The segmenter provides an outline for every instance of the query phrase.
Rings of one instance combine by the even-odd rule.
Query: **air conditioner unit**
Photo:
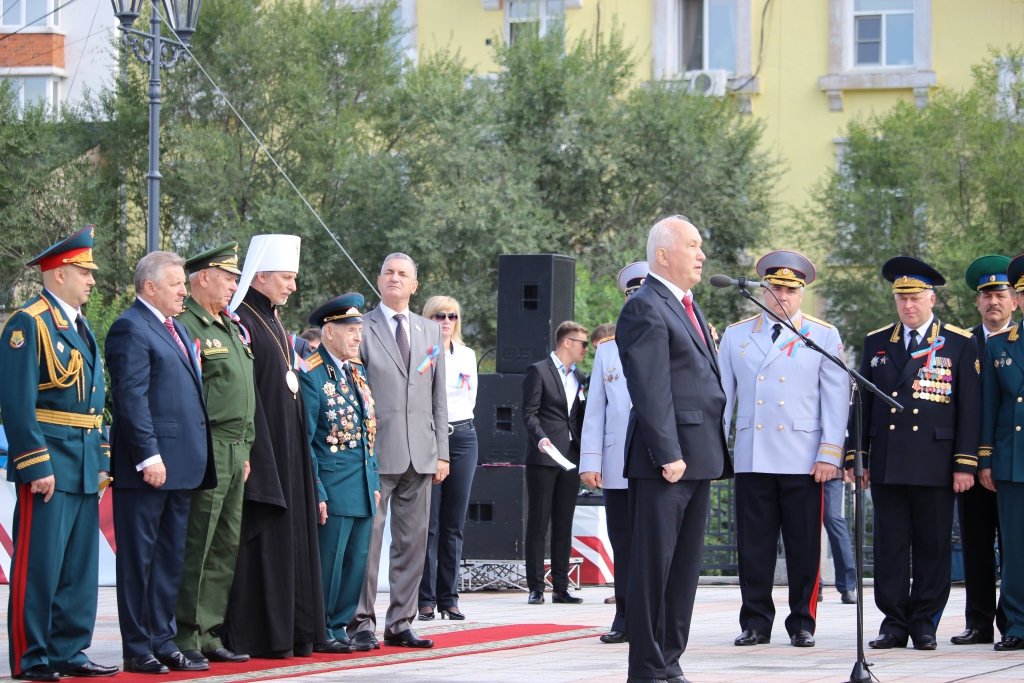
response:
[[[720,69],[716,70],[687,71],[684,78],[688,92],[707,96],[722,97],[726,95],[729,76],[728,71]]]

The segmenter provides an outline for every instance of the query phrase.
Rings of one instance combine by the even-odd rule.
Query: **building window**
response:
[[[3,13],[0,19],[0,25],[7,27],[36,27],[59,26],[59,7],[62,0],[2,0]]]
[[[854,0],[854,29],[855,57],[854,62],[857,67],[866,66],[914,66],[914,0]]]
[[[736,64],[736,0],[677,0],[679,21],[680,72],[703,70],[727,70],[730,74],[735,72]]]
[[[543,37],[557,25],[564,25],[565,0],[515,0],[507,3],[507,36],[509,44],[515,44],[519,37]]]
[[[23,76],[12,78],[4,78],[12,83],[15,92],[20,106],[25,107],[32,106],[37,107],[41,104],[56,113],[60,100],[60,79],[46,76]]]

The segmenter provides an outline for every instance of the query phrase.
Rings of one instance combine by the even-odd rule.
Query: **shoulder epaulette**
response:
[[[317,352],[315,352],[310,355],[304,359],[307,364],[311,370],[323,364],[323,357]]]
[[[870,336],[887,330],[893,327],[895,323],[890,323],[890,324],[872,331],[865,336]]]
[[[1011,330],[1012,330],[1017,326],[1012,326],[1005,329],[987,336],[989,339],[997,337],[1005,334],[1009,334]]]
[[[48,304],[43,298],[25,308],[21,309],[21,311],[26,313],[34,318],[50,308]]]
[[[822,320],[806,314],[803,314],[803,317],[813,322],[823,326],[827,328],[834,328],[834,325]]]
[[[945,325],[946,329],[961,335],[969,338],[973,336],[973,333],[953,325],[947,323]]]
[[[601,339],[596,342],[596,345],[600,345],[606,342],[615,340],[615,336],[613,334],[612,336],[606,337]]]
[[[759,317],[760,313],[759,315],[755,315],[745,319],[736,322],[728,326],[728,327],[732,327],[738,325],[749,322]]]

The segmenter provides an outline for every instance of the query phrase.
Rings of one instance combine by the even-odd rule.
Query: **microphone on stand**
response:
[[[731,286],[737,286],[741,288],[750,287],[765,287],[762,282],[746,278],[744,275],[737,279],[733,279],[726,275],[721,274],[711,275],[709,282],[714,288],[727,288]]]

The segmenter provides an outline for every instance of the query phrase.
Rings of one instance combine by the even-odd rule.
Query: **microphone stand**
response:
[[[872,392],[896,411],[902,412],[903,407],[875,385],[799,331],[790,320],[781,318],[756,299],[746,288],[747,280],[741,277],[738,283],[738,292],[799,337],[807,347],[817,352],[847,372],[852,380],[852,391],[856,398],[854,405],[856,420],[854,471],[855,489],[855,556],[857,583],[857,659],[849,679],[850,683],[864,683],[871,680],[870,663],[866,661],[864,646],[863,603],[863,551],[865,527],[864,514],[863,493],[862,394],[863,389]],[[842,462],[839,468],[844,469]]]

